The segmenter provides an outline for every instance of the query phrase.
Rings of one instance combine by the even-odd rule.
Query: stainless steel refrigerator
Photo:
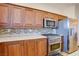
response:
[[[70,19],[68,17],[67,19],[59,21],[59,26],[57,30],[57,33],[65,38],[63,40],[64,46],[63,51],[66,52],[70,53],[76,51],[77,49],[77,33],[76,26],[71,27],[70,24]]]

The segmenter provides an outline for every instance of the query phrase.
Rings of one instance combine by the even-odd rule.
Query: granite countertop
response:
[[[28,40],[32,39],[30,40],[34,39],[47,38],[46,36],[38,35],[22,35],[18,36],[20,35],[15,36],[11,36],[7,35],[9,36],[3,35],[5,36],[0,36],[0,42],[4,42],[15,41],[24,40]]]
[[[46,37],[54,39],[61,38],[61,36],[57,34],[41,34],[44,36],[48,36]]]
[[[46,35],[48,34],[43,35],[31,34],[6,34],[4,35],[0,35],[0,42],[4,42],[15,41],[24,40],[28,40],[32,39],[30,40],[34,39],[45,38],[49,38],[54,37],[52,39],[60,38],[62,36],[60,36],[56,34],[55,35],[53,34]]]

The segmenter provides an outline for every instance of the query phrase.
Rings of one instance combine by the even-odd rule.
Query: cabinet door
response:
[[[24,13],[24,9],[21,7],[16,6],[12,6],[11,5],[10,10],[11,16],[10,14],[11,18],[10,16],[11,20],[12,24],[11,22],[12,25],[12,28],[22,28],[23,26],[23,18],[24,14],[22,13]]]
[[[43,18],[49,18],[48,13],[49,12],[43,12]]]
[[[50,18],[54,20],[58,20],[58,15],[54,14],[55,13],[43,12],[43,17],[46,18]]]
[[[0,43],[0,56],[4,56],[5,54],[5,47],[3,43]]]
[[[67,18],[68,17],[64,16],[58,15],[58,19],[61,20],[63,20]]]
[[[53,20],[58,20],[58,15],[57,15],[53,13],[48,13],[48,18],[51,18]]]
[[[8,6],[6,5],[0,4],[0,27],[7,27],[9,22],[8,19],[9,19],[8,15],[9,11],[8,10]]]
[[[37,55],[40,56],[46,56],[48,51],[47,50],[47,39],[38,39],[40,40],[36,40],[36,43],[37,47],[36,45],[37,49]]]
[[[9,42],[5,43],[5,55],[8,56],[22,56],[23,54],[23,49],[24,45],[23,47],[23,42],[15,41],[17,42]]]
[[[53,14],[53,12],[51,16],[54,20],[58,20],[58,15],[57,14]]]
[[[27,47],[24,49],[26,50],[25,53],[26,55],[31,56],[35,56],[36,54],[36,49],[35,44],[35,40],[29,40],[25,41],[25,45],[24,43],[25,46],[23,47]]]
[[[28,42],[30,41],[26,40],[25,40],[23,44],[24,44],[24,49],[23,47],[24,53],[23,52],[24,56],[28,56],[28,51],[29,53],[28,48],[30,45],[28,45]]]
[[[25,18],[24,16],[24,23],[23,21],[24,25],[24,28],[34,28],[35,21],[34,23],[35,17],[35,13],[33,9],[26,8],[24,12],[25,14],[24,13]]]
[[[43,12],[41,11],[35,10],[36,16],[35,23],[35,27],[38,28],[43,28]]]

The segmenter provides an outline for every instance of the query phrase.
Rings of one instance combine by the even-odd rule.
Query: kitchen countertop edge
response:
[[[45,36],[24,36],[20,37],[1,37],[0,39],[0,43],[4,42],[8,42],[17,41],[28,40],[32,40],[37,39],[48,38]]]

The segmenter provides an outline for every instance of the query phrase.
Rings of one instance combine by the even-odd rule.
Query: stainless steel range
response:
[[[61,36],[60,36],[57,34],[44,34],[42,35],[47,36],[48,40],[48,53],[49,55],[55,52],[60,52],[61,50]]]

